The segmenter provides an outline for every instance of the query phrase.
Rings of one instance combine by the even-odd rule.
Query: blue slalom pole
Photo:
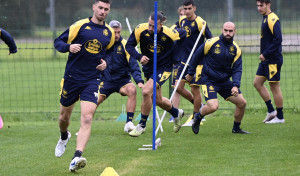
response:
[[[156,131],[156,84],[157,60],[157,1],[155,1],[154,4],[154,48],[153,65],[153,109],[153,137],[152,146],[152,150],[155,150],[156,148],[155,142],[156,138],[155,129]]]

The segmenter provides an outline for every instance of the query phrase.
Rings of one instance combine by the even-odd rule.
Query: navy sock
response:
[[[271,100],[269,100],[265,102],[266,105],[268,109],[269,114],[270,113],[274,111],[274,110]]]
[[[284,118],[283,115],[283,108],[276,108],[277,110],[277,118],[279,119],[283,119]]]
[[[64,140],[68,139],[68,131],[64,132],[61,132],[61,139]]]
[[[201,119],[205,116],[201,115],[201,113],[199,112],[195,114],[194,115],[195,120]]]
[[[133,112],[127,112],[127,119],[126,123],[133,120],[134,114]]]
[[[76,150],[72,159],[74,159],[76,157],[81,157],[82,155],[82,151],[78,150]]]
[[[175,118],[179,117],[178,116],[178,109],[176,108],[172,105],[172,107],[168,112]]]
[[[193,114],[193,120],[195,116],[196,116],[197,112],[194,111]]]
[[[234,121],[233,131],[234,130],[239,130],[240,128],[240,126],[241,122],[236,122]]]
[[[142,127],[145,128],[146,127],[146,123],[149,115],[145,115],[141,114],[141,119],[139,123],[139,125],[140,123]]]

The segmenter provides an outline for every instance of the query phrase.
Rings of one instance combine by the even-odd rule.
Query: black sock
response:
[[[133,112],[127,112],[127,119],[126,123],[133,120],[134,114]]]
[[[197,113],[197,112],[194,111],[193,114],[193,118],[191,119],[194,119]]]
[[[283,115],[283,108],[276,108],[277,110],[277,118],[279,119],[283,119],[284,118]]]
[[[81,157],[82,155],[82,151],[78,150],[76,150],[72,159],[74,159],[76,157]]]
[[[61,132],[61,139],[64,140],[68,139],[68,131],[64,132]]]
[[[200,114],[202,113],[199,112],[195,114],[194,117],[195,120],[202,119],[203,119],[204,116]]]
[[[268,109],[268,113],[270,113],[274,111],[274,110],[271,100],[269,100],[265,102],[266,105]]]
[[[140,123],[142,127],[145,128],[146,127],[146,123],[149,115],[145,115],[141,114],[141,119],[139,123],[139,125]]]
[[[179,117],[178,116],[178,109],[176,108],[172,105],[171,109],[167,111],[175,118]]]
[[[234,121],[233,131],[234,130],[240,130],[240,126],[241,122],[236,122]]]

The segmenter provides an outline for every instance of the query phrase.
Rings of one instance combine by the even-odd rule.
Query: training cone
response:
[[[103,172],[102,172],[100,176],[119,176],[117,172],[111,167],[106,167]]]
[[[125,105],[122,105],[122,112],[116,120],[117,121],[126,121],[127,119],[127,114],[125,113],[126,109]]]
[[[0,129],[2,129],[4,124],[3,125],[3,121],[1,115],[0,116]]]

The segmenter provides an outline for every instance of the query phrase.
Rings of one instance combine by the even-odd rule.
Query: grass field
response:
[[[32,175],[36,176],[45,175],[84,175],[93,176],[100,175],[106,167],[113,167],[120,176],[159,175],[179,175],[258,175],[271,176],[300,175],[300,136],[299,125],[300,121],[299,113],[291,112],[285,112],[286,124],[280,124],[268,125],[261,122],[264,118],[266,112],[247,112],[242,123],[242,128],[252,133],[248,135],[231,134],[233,120],[231,111],[218,111],[207,118],[198,135],[194,135],[190,127],[184,127],[176,134],[172,132],[173,123],[163,122],[164,132],[157,135],[162,139],[162,146],[155,151],[137,151],[144,144],[150,144],[152,139],[152,119],[148,124],[146,132],[138,138],[132,138],[123,132],[124,123],[110,120],[94,120],[91,138],[83,155],[88,161],[86,167],[75,174],[69,172],[68,168],[75,149],[76,138],[75,133],[79,128],[80,122],[75,118],[71,121],[70,130],[73,135],[68,144],[65,154],[60,158],[54,157],[54,151],[59,135],[57,118],[47,119],[42,119],[25,117],[20,120],[2,115],[4,122],[4,127],[0,131],[0,149],[1,153],[0,162],[1,166],[0,175],[12,175],[16,176],[25,175]]]

